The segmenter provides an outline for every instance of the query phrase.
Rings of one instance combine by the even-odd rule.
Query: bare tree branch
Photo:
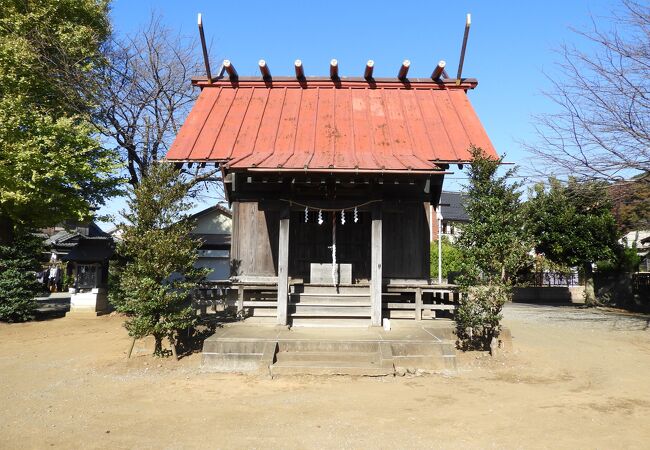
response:
[[[109,40],[104,50],[107,62],[100,72],[95,74],[93,88],[88,91],[94,93],[95,106],[95,125],[108,143],[114,145],[124,160],[130,184],[137,185],[147,174],[151,165],[164,157],[196,98],[197,94],[191,84],[191,77],[203,70],[196,40],[174,32],[165,25],[159,15],[152,14],[148,23],[132,35],[124,37],[114,36]],[[198,165],[196,170],[181,170],[180,174],[191,186],[200,186],[220,180],[215,175],[218,170],[200,169]]]
[[[593,17],[591,30],[572,30],[579,36],[595,46],[596,50],[592,52],[584,51],[575,46],[564,45],[559,50],[559,78],[550,78],[552,89],[544,94],[558,106],[558,113],[535,116],[535,126],[540,142],[524,144],[531,153],[555,169],[557,175],[572,176],[587,180],[604,180],[610,182],[618,182],[637,176],[636,182],[650,183],[650,80],[650,6],[630,0],[622,0],[622,13],[612,15],[612,29],[603,30]]]

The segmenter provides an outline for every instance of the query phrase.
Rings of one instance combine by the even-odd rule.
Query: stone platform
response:
[[[227,325],[204,342],[202,357],[202,370],[217,372],[253,372],[273,376],[298,374],[384,376],[418,371],[453,374],[457,371],[453,328],[454,324],[450,321],[422,324],[406,321],[402,324],[393,322],[393,328],[387,331],[382,328],[293,328],[282,327],[242,322]]]

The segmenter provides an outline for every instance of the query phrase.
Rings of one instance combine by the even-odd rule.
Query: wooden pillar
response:
[[[422,290],[420,287],[416,288],[415,297],[415,320],[417,321],[421,321],[422,319]]]
[[[290,210],[287,208],[280,213],[279,235],[278,258],[278,275],[277,298],[277,323],[280,325],[287,325],[288,297],[288,275],[289,253],[289,238]]]
[[[239,250],[239,222],[240,224],[239,215],[240,213],[239,202],[232,202],[232,223],[231,246],[229,254],[230,258],[230,266],[231,270],[230,277],[235,277],[239,275],[239,271],[238,262],[240,261]]]
[[[370,285],[371,307],[371,326],[382,326],[382,217],[381,206],[375,206],[372,211],[371,238],[371,276]]]

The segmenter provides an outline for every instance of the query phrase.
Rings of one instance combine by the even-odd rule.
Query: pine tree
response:
[[[10,322],[19,322],[33,319],[37,305],[34,299],[39,292],[40,286],[34,273],[40,268],[37,256],[42,252],[42,244],[39,238],[34,236],[26,230],[18,230],[11,245],[0,245],[0,320]]]
[[[188,236],[194,224],[186,217],[191,204],[187,200],[188,186],[181,181],[173,167],[166,163],[153,166],[148,177],[142,179],[140,184],[130,190],[128,203],[129,211],[122,214],[126,222],[119,227],[122,232],[121,239],[117,249],[119,260],[114,271],[111,289],[111,301],[117,309],[128,316],[125,325],[130,335],[135,339],[151,335],[155,338],[155,354],[163,355],[163,339],[168,338],[174,352],[179,331],[192,327],[196,321],[195,314],[190,304],[192,291],[206,274],[206,270],[195,268],[200,242]]]
[[[511,181],[516,169],[511,169],[501,176],[497,174],[502,159],[488,158],[480,148],[471,148],[472,162],[469,169],[469,183],[466,194],[466,209],[470,220],[463,228],[458,244],[462,252],[462,274],[459,278],[463,294],[456,314],[457,332],[460,347],[466,349],[486,349],[499,334],[502,308],[505,303],[511,299],[511,288],[515,276],[529,261],[528,253],[533,246],[524,226],[525,217],[521,201],[520,184]]]

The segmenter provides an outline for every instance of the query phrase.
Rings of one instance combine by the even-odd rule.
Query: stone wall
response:
[[[554,286],[552,287],[521,287],[513,289],[513,301],[525,303],[584,303],[584,286],[574,286],[570,287],[562,286]]]

